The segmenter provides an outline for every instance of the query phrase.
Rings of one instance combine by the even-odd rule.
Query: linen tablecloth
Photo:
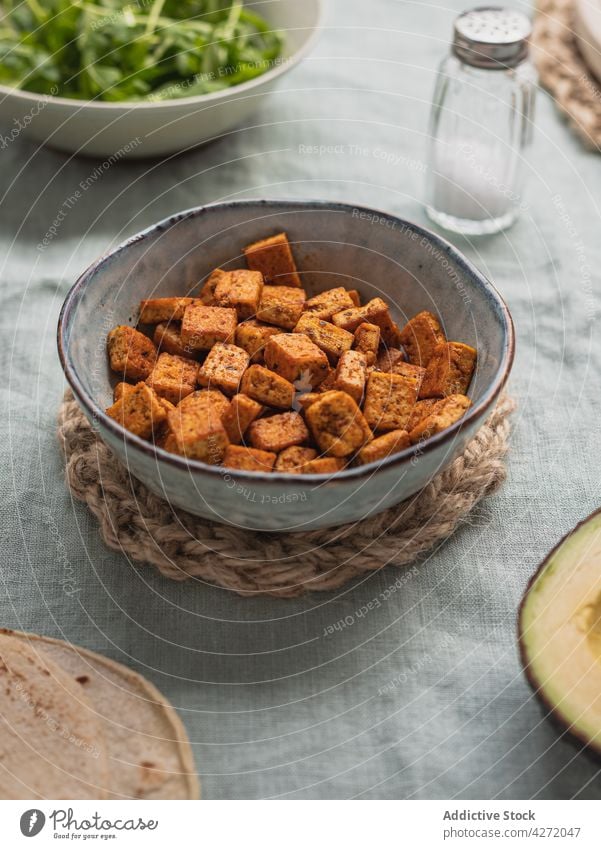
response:
[[[521,672],[516,646],[516,609],[529,577],[551,546],[573,525],[599,505],[601,468],[599,442],[601,353],[595,312],[599,307],[601,160],[584,150],[559,119],[547,95],[540,94],[527,208],[510,232],[476,241],[452,239],[496,284],[514,313],[518,351],[509,389],[518,402],[506,485],[475,512],[470,522],[416,568],[397,591],[387,592],[399,574],[388,568],[338,592],[293,600],[243,599],[212,586],[171,582],[103,546],[93,517],[67,493],[56,435],[56,414],[65,386],[56,353],[55,332],[59,307],[77,275],[100,253],[169,213],[198,204],[245,197],[328,198],[375,206],[427,225],[421,205],[427,120],[435,67],[447,49],[453,18],[465,1],[421,2],[339,0],[328,4],[323,37],[314,53],[282,81],[266,105],[242,127],[208,146],[164,161],[117,162],[90,181],[101,161],[70,157],[16,138],[1,151],[1,236],[2,408],[0,448],[1,624],[71,640],[129,665],[152,680],[175,704],[190,735],[206,798],[596,798],[601,788],[597,768],[547,724]],[[66,210],[48,247],[39,247],[51,224]],[[66,205],[82,181],[90,184],[73,206]],[[356,613],[371,600],[382,600],[365,615]]]

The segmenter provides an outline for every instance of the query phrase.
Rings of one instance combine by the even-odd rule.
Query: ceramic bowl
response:
[[[257,78],[226,90],[199,96],[185,97],[159,102],[136,102],[112,103],[43,96],[0,85],[0,120],[12,128],[21,127],[24,136],[62,151],[84,155],[135,159],[171,154],[218,137],[241,123],[258,108],[279,79],[296,65],[312,48],[318,34],[323,0],[277,0],[277,2],[249,3],[276,29],[285,33],[284,53],[274,66]]]
[[[165,220],[135,236],[85,271],[68,294],[59,319],[58,342],[62,367],[78,401],[97,433],[139,480],[178,507],[215,521],[257,530],[302,531],[356,521],[392,506],[419,490],[459,454],[489,414],[509,374],[513,356],[513,326],[507,307],[489,281],[448,242],[423,228],[383,212],[331,202],[274,200],[222,203],[188,210]],[[462,421],[424,443],[376,463],[343,471],[330,478],[320,475],[291,475],[232,471],[172,455],[129,433],[103,412],[112,402],[114,378],[109,371],[106,353],[106,334],[116,324],[135,324],[140,299],[190,294],[214,267],[244,267],[241,251],[246,244],[281,230],[287,231],[305,287],[310,295],[337,285],[358,289],[364,301],[376,296],[384,297],[400,325],[424,308],[440,314],[447,336],[478,348],[478,365],[469,392],[474,404]]]

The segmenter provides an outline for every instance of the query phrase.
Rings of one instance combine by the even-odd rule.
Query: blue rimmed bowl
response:
[[[510,373],[514,349],[513,325],[508,309],[490,282],[453,246],[435,234],[408,221],[371,209],[331,202],[309,201],[245,200],[199,207],[174,215],[138,234],[86,269],[68,294],[58,324],[58,345],[62,368],[80,406],[100,437],[139,480],[175,506],[212,520],[256,530],[299,532],[356,521],[395,505],[421,489],[459,454],[487,417]],[[242,246],[282,229],[288,233],[305,287],[310,295],[335,285],[358,289],[364,301],[379,295],[386,300],[399,324],[425,308],[440,315],[447,337],[478,348],[478,365],[469,392],[474,404],[459,423],[423,443],[376,463],[343,471],[333,477],[233,471],[172,455],[124,430],[103,412],[112,401],[112,378],[106,355],[106,333],[117,324],[135,324],[140,299],[189,294],[213,268],[243,266]]]

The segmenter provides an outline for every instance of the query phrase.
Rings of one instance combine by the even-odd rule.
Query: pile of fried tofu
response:
[[[363,304],[358,292],[337,286],[307,299],[286,234],[280,233],[245,247],[246,269],[212,271],[196,296],[157,298],[140,303],[139,326],[153,329],[148,333],[123,324],[109,332],[107,344],[111,368],[119,379],[107,414],[131,432],[169,452],[206,463],[239,470],[301,474],[331,474],[348,467],[376,462],[445,430],[459,420],[472,404],[466,395],[476,365],[477,351],[468,345],[446,339],[438,319],[428,311],[421,312],[400,329],[391,316],[387,303],[378,296]]]

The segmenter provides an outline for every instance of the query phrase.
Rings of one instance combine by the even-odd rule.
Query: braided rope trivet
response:
[[[542,84],[552,95],[571,126],[587,147],[596,151],[601,151],[601,94],[600,87],[585,62],[578,49],[573,30],[573,19],[574,7],[573,0],[537,0],[532,42],[535,60]]]
[[[191,577],[214,583],[239,593],[292,597],[309,590],[332,590],[357,577],[386,565],[405,566],[450,535],[482,497],[494,490],[506,477],[503,458],[508,448],[509,416],[516,404],[507,396],[502,397],[491,416],[456,460],[420,493],[376,516],[351,525],[296,534],[263,534],[218,524],[175,509],[149,491],[143,484],[132,480],[124,466],[97,437],[70,392],[66,392],[59,416],[59,436],[65,453],[67,482],[74,496],[85,502],[99,521],[101,536],[109,547],[123,551],[132,560],[154,564],[167,578],[182,580]]]

